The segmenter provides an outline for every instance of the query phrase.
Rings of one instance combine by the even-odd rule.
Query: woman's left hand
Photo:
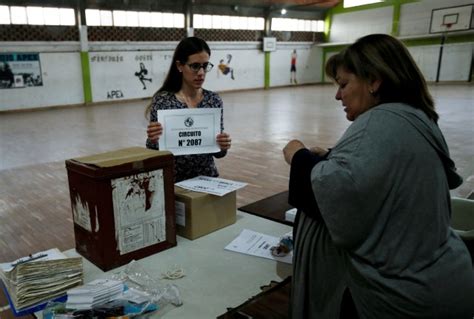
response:
[[[216,141],[222,151],[230,149],[231,145],[231,140],[230,135],[224,132],[222,132],[216,136]]]

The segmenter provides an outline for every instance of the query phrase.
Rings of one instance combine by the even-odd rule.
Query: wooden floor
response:
[[[144,146],[146,123],[144,110],[147,100],[138,101],[0,114],[0,262],[10,261],[30,253],[55,247],[64,250],[74,248],[74,238],[66,171],[64,163],[66,159],[132,146]],[[248,183],[247,187],[238,192],[238,207],[247,204],[287,189],[289,167],[284,162],[281,150],[289,139],[299,138],[309,145],[329,147],[335,143],[348,125],[339,102],[334,99],[335,87],[331,85],[322,85],[222,93],[224,103],[225,125],[233,140],[233,146],[227,157],[217,161],[221,177]],[[465,183],[452,193],[465,198],[474,188],[474,88],[471,84],[430,86],[441,116],[440,124]]]

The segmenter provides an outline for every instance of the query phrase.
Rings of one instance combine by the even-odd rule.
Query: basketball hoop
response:
[[[451,23],[447,23],[445,24],[444,24],[446,31],[449,31],[451,27],[453,24]]]

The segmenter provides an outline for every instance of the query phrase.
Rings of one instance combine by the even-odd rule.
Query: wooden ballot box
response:
[[[67,160],[66,162],[77,252],[105,271],[172,247],[176,246],[175,207],[174,200],[174,179],[173,175],[174,159],[170,152],[151,150],[140,147],[133,147],[115,151]]]

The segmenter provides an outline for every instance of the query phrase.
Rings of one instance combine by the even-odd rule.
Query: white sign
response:
[[[159,121],[163,127],[163,133],[159,140],[159,146],[160,150],[167,150],[173,153],[173,155],[182,155],[212,153],[218,153],[220,149],[216,141],[216,137],[220,132],[221,108],[197,108],[195,109],[185,109],[157,110],[157,116]]]
[[[118,242],[118,248],[121,255],[125,254],[162,242],[166,240],[166,224],[163,169],[159,169],[154,171],[146,172],[114,179],[111,180],[113,206],[115,229],[116,230],[115,237]]]
[[[204,176],[199,176],[194,178],[182,181],[175,184],[175,185],[180,187],[186,189],[199,192],[207,193],[219,196],[223,196],[226,194],[236,190],[242,188],[248,184],[219,178]]]
[[[280,241],[278,237],[271,236],[256,232],[247,229],[243,229],[239,236],[226,246],[225,249],[228,250],[241,253],[275,260],[291,264],[292,262],[293,252],[290,252],[287,256],[279,257],[273,256],[271,252],[271,248],[279,245]]]

